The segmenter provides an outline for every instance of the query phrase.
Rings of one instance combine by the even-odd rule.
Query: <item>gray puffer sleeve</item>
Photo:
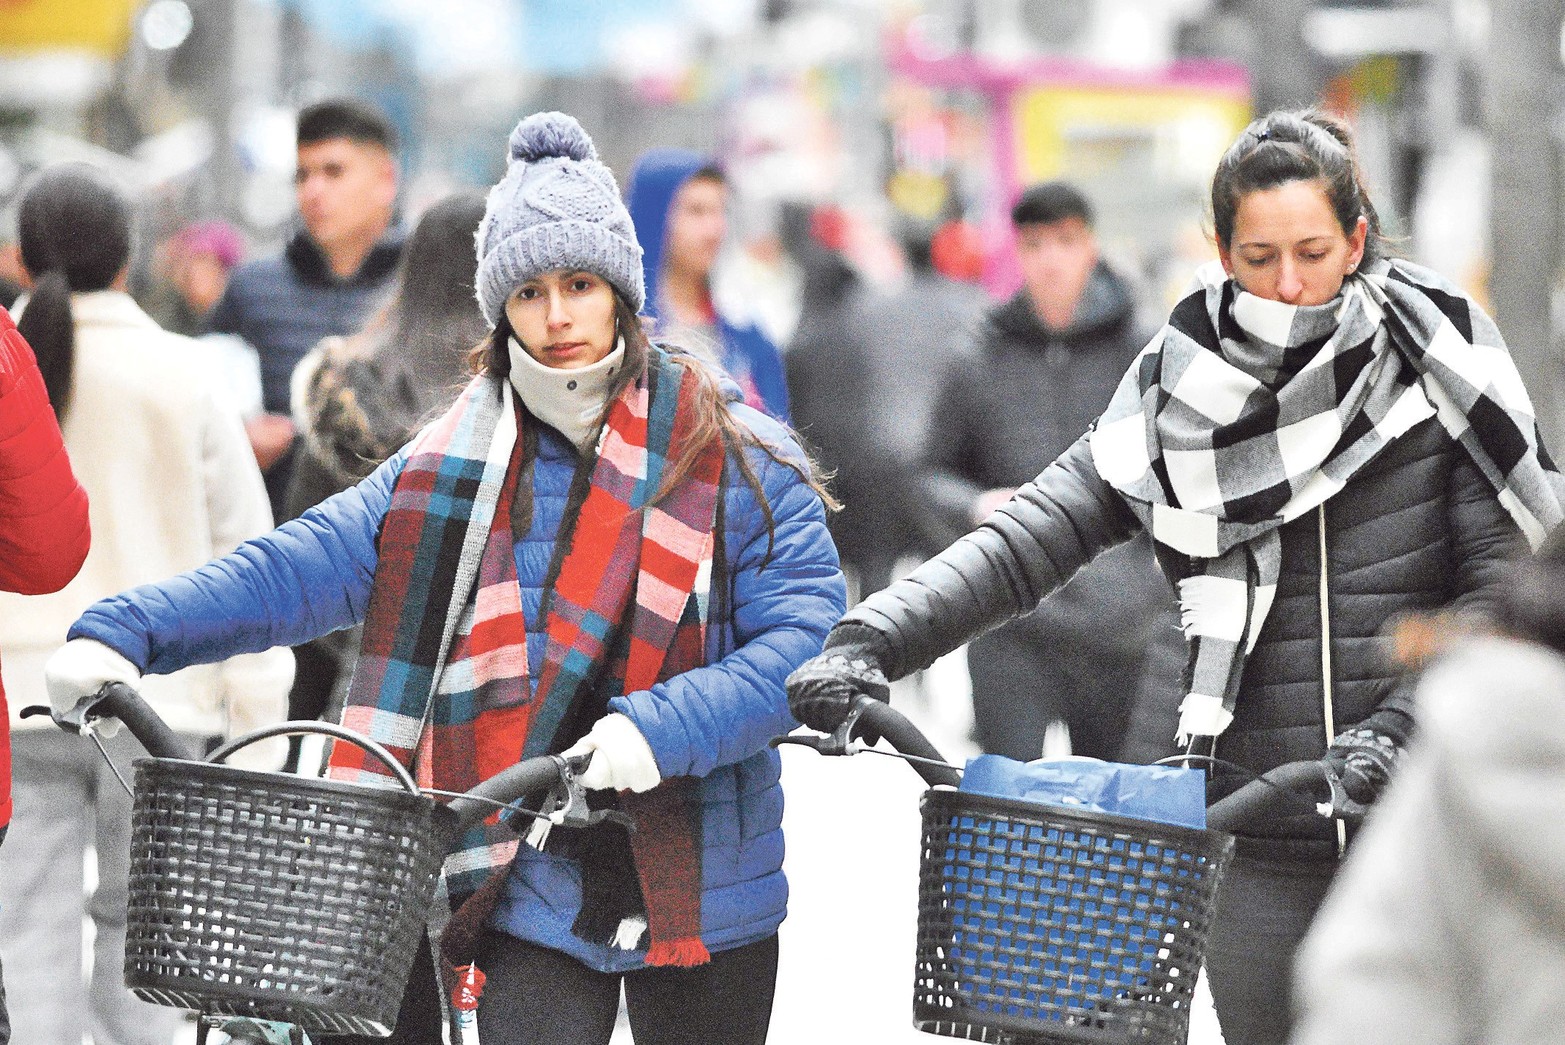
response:
[[[903,579],[862,602],[845,616],[837,628],[869,643],[888,678],[895,679],[922,668],[977,635],[1029,611],[1098,554],[1136,534],[1141,524],[1120,495],[1098,475],[1085,434],[980,526],[958,540]]]

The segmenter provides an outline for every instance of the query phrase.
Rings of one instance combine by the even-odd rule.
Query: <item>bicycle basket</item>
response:
[[[223,1016],[244,1016],[295,1024],[307,1031],[384,1035],[394,1026],[413,957],[421,938],[454,815],[428,798],[411,792],[170,759],[139,759],[135,764],[125,975],[127,986],[143,1000]]]
[[[923,828],[914,995],[914,1024],[920,1031],[977,1041],[1022,1045],[1147,1042],[1181,1045],[1186,1039],[1196,977],[1202,963],[1218,885],[1232,848],[1231,836],[1107,814],[1076,812],[1033,803],[944,790],[929,790],[921,801]]]

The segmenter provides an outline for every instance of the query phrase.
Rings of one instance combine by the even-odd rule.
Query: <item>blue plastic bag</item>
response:
[[[1205,829],[1205,774],[1201,769],[1123,764],[1083,758],[1052,759],[1024,763],[998,755],[981,755],[968,762],[960,787],[961,791],[1079,810],[1114,814],[1198,829]]]

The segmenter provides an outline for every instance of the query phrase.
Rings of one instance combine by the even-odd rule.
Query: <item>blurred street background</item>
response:
[[[891,235],[900,216],[957,223],[943,242],[941,265],[1002,296],[1018,284],[1006,212],[1020,186],[1054,176],[1081,180],[1096,207],[1106,251],[1166,301],[1209,253],[1200,202],[1216,156],[1252,113],[1321,101],[1353,119],[1380,210],[1405,255],[1460,280],[1491,305],[1542,408],[1547,434],[1557,433],[1560,234],[1561,2],[1554,0],[624,0],[3,0],[0,20],[0,238],[14,234],[4,209],[31,169],[54,160],[90,156],[112,167],[150,199],[133,286],[139,298],[168,293],[158,248],[190,220],[222,218],[242,228],[252,257],[283,242],[293,215],[293,112],[313,99],[346,93],[370,99],[390,114],[401,132],[405,219],[454,187],[491,184],[503,167],[503,139],[520,114],[555,107],[579,117],[622,180],[636,155],[652,145],[688,146],[720,155],[736,192],[724,286],[785,344],[798,315],[800,275],[778,232],[784,204],[838,205],[853,219],[844,250],[867,280],[894,284],[901,266]]]

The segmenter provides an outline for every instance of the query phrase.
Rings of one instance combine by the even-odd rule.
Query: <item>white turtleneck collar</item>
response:
[[[624,358],[624,338],[619,339],[613,351],[597,362],[577,369],[560,369],[547,366],[535,359],[512,336],[507,343],[510,366],[509,379],[528,411],[535,417],[559,431],[583,453],[587,452],[595,423],[601,414],[610,388]]]

